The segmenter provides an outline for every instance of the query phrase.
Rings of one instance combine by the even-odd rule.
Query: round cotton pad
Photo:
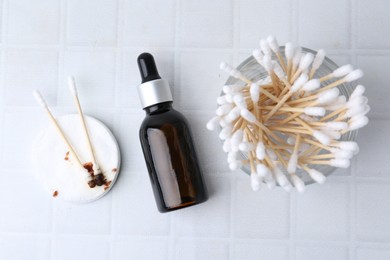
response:
[[[85,116],[86,122],[97,161],[106,179],[106,184],[94,188],[90,188],[85,170],[79,166],[58,134],[52,124],[48,125],[39,135],[36,139],[33,145],[33,152],[32,157],[35,170],[34,174],[43,187],[54,197],[68,201],[78,203],[84,203],[93,201],[98,199],[105,195],[111,188],[114,184],[119,173],[120,163],[120,152],[119,147],[115,138],[109,129],[101,122],[94,118],[89,116]],[[83,164],[91,162],[91,158],[82,126],[78,115],[74,114],[62,116],[57,119],[67,138],[72,145],[80,160]]]

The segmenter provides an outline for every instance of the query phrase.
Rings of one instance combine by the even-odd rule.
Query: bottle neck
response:
[[[160,103],[144,108],[144,109],[147,115],[151,115],[161,113],[166,112],[172,109],[172,101],[169,101]]]

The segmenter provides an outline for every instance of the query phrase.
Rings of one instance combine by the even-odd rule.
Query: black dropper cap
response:
[[[155,61],[153,57],[150,53],[143,53],[138,56],[137,60],[142,80],[142,83],[158,79],[161,79],[160,75],[159,75]]]
[[[142,80],[142,82],[137,88],[138,92],[141,102],[143,108],[148,107],[152,105],[173,100],[168,81],[161,79],[157,69],[155,61],[153,57],[150,53],[143,53],[139,55],[137,60]]]

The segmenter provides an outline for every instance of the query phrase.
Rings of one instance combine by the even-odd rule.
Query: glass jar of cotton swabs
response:
[[[251,176],[251,186],[256,191],[264,184],[270,188],[277,185],[289,192],[294,186],[299,192],[304,192],[305,186],[314,182],[323,183],[328,175],[332,173],[336,167],[349,168],[351,157],[358,152],[358,146],[355,141],[358,128],[365,126],[368,122],[366,114],[369,110],[367,99],[363,94],[365,89],[362,85],[355,86],[351,83],[363,76],[362,71],[349,65],[339,67],[325,55],[323,49],[316,52],[306,48],[294,47],[290,42],[281,48],[274,37],[270,36],[265,40],[260,41],[260,49],[254,51],[252,56],[248,58],[236,68],[221,62],[221,69],[227,72],[230,76],[222,90],[221,96],[217,98],[218,107],[215,116],[206,124],[209,130],[220,129],[219,137],[223,142],[223,149],[228,155],[227,161],[231,170],[241,169]]]

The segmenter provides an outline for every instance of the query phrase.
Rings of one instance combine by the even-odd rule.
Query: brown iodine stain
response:
[[[69,151],[67,151],[64,159],[67,160],[69,160]]]
[[[56,197],[58,196],[58,191],[56,191],[58,190],[54,191],[53,195],[51,196]]]
[[[92,178],[93,179],[89,181],[88,184],[90,188],[95,188],[96,186],[100,186],[107,185],[108,182],[103,173],[100,173],[96,175],[95,176],[93,168],[93,164],[92,162],[88,162],[83,165],[83,166],[88,172],[91,176]]]
[[[94,175],[93,164],[92,162],[88,162],[84,164],[83,165],[83,166],[93,178]]]

